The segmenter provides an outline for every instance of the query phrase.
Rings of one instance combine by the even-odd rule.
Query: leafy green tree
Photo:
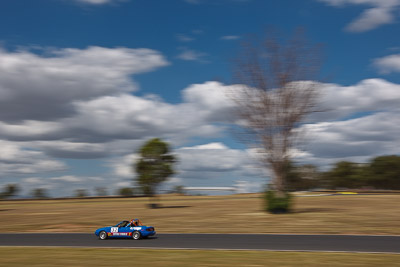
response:
[[[138,161],[134,164],[133,168],[137,175],[136,180],[138,184],[141,188],[143,193],[147,196],[152,196],[156,193],[156,189],[158,185],[166,180],[170,176],[174,174],[173,165],[176,160],[174,156],[170,153],[169,145],[158,138],[155,138],[148,141],[141,147],[139,151],[140,157]]]
[[[318,187],[319,183],[320,174],[315,166],[310,164],[306,165],[302,165],[296,166],[292,161],[288,161],[285,166],[286,178],[286,187],[288,191],[292,191],[307,190]]]
[[[9,198],[15,196],[19,190],[19,188],[17,184],[6,184],[3,191],[0,195],[0,198]]]
[[[371,162],[368,169],[368,176],[369,184],[377,189],[391,189],[400,190],[400,156],[392,155],[390,156],[382,156],[374,158]]]
[[[372,187],[376,189],[389,189],[400,190],[400,156],[392,155],[387,156],[380,156],[375,158],[368,164],[359,164],[351,162],[342,161],[337,163],[330,171],[326,172],[322,175],[322,179],[328,188],[334,189],[339,188],[353,188]]]
[[[336,163],[333,169],[323,174],[323,178],[327,184],[331,189],[342,188],[360,188],[367,185],[368,183],[366,172],[367,166],[351,162],[345,161],[340,162]]]

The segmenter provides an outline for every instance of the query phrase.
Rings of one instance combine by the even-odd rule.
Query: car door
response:
[[[128,228],[128,225],[124,227],[119,227],[119,236],[122,237],[130,237],[130,232],[132,232],[132,229],[131,231],[129,226]]]

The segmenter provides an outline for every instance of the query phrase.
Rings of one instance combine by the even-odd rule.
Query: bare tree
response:
[[[315,81],[319,68],[319,49],[315,46],[310,46],[305,42],[303,33],[300,29],[290,40],[286,41],[277,38],[275,34],[268,36],[261,41],[250,41],[243,45],[242,52],[234,62],[234,77],[237,84],[231,95],[237,106],[238,115],[241,119],[240,124],[242,129],[241,140],[257,150],[263,165],[271,170],[273,175],[273,188],[280,194],[285,192],[285,165],[288,161],[292,150],[301,138],[299,127],[307,115],[315,111],[315,106],[318,95],[318,85]]]

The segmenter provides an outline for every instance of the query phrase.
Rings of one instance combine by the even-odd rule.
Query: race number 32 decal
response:
[[[111,227],[111,232],[114,233],[118,232],[118,227]]]

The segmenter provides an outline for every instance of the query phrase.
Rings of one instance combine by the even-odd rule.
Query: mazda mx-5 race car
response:
[[[135,240],[152,236],[156,234],[155,228],[151,226],[144,226],[138,219],[134,219],[130,221],[122,221],[115,225],[116,226],[111,226],[100,228],[95,231],[95,235],[99,237],[100,240],[104,240],[108,238],[131,238]]]

